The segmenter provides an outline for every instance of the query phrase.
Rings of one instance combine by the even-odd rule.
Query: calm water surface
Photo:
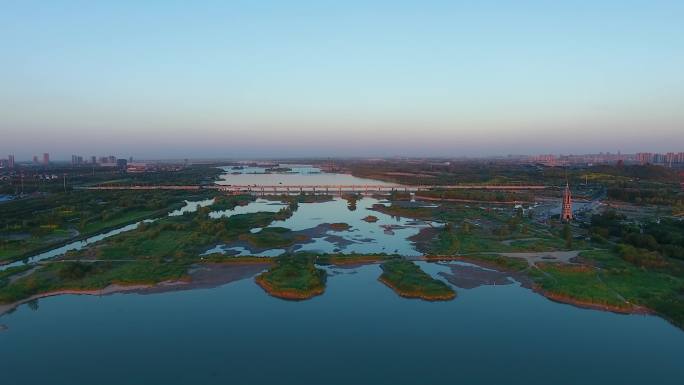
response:
[[[428,227],[442,227],[441,223],[421,221],[404,218],[395,217],[372,210],[373,205],[388,203],[372,198],[364,198],[357,201],[355,209],[350,211],[347,200],[335,198],[331,201],[315,203],[301,203],[291,218],[283,221],[275,221],[267,227],[284,227],[296,231],[308,230],[324,223],[345,223],[351,226],[349,230],[343,231],[330,230],[319,236],[313,236],[312,242],[297,246],[291,251],[309,251],[325,253],[339,252],[348,253],[394,253],[407,256],[418,256],[422,254],[416,250],[414,243],[407,239],[416,234],[422,229]],[[250,213],[262,211],[276,212],[286,205],[258,198],[256,201],[245,206],[239,206],[231,210],[217,211],[209,213],[212,218],[227,217],[237,214]],[[230,247],[226,245],[219,245],[210,249],[205,253],[234,251],[239,255],[275,256],[285,252],[284,248],[256,253],[240,246]],[[371,223],[362,220],[371,214],[379,219],[375,222]]]
[[[288,302],[269,297],[250,278],[217,288],[150,295],[120,294],[102,297],[82,296],[61,296],[41,300],[36,312],[26,306],[0,319],[10,328],[0,334],[0,371],[4,383],[15,384],[393,384],[680,384],[684,374],[681,358],[684,353],[684,333],[656,317],[618,315],[557,304],[516,285],[459,290],[459,296],[455,301],[435,303],[403,299],[377,281],[380,270],[376,264],[353,269],[332,269],[325,295],[303,302]],[[422,264],[431,273],[446,269],[442,265]]]
[[[265,168],[261,167],[245,167],[242,169],[236,169],[230,166],[220,167],[227,172],[221,176],[222,180],[216,183],[223,185],[250,185],[254,184],[273,185],[333,185],[337,184],[348,185],[391,185],[390,183],[369,179],[360,178],[345,174],[323,173],[317,168],[305,165],[300,165],[280,164],[281,167],[291,168],[293,172],[285,173],[265,173]]]

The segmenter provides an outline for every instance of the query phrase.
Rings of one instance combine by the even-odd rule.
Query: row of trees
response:
[[[654,252],[663,257],[675,258],[684,260],[684,221],[670,218],[666,218],[639,223],[628,222],[625,216],[612,211],[608,212],[592,216],[591,223],[589,230],[593,239],[602,242],[612,239],[621,244],[630,246],[631,248],[622,247],[619,251],[625,256],[629,255],[631,259],[653,259],[653,255],[641,252],[640,250]]]

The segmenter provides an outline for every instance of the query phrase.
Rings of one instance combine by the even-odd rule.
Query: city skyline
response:
[[[54,157],[67,158],[74,152],[112,153],[126,147],[126,156],[160,158],[347,156],[482,156],[543,153],[652,152],[677,151],[684,146],[684,73],[684,3],[672,1],[602,2],[582,1],[569,4],[534,2],[458,4],[438,1],[416,4],[403,2],[349,3],[262,2],[208,3],[202,7],[152,2],[99,3],[68,1],[37,3],[26,1],[7,3],[0,19],[5,60],[0,63],[0,132],[0,154],[14,153],[21,160],[43,152],[49,143]]]
[[[474,160],[501,159],[510,159],[515,161],[541,163],[549,165],[604,163],[610,163],[624,161],[634,164],[645,164],[678,165],[684,164],[684,151],[652,152],[641,151],[633,153],[602,151],[597,153],[566,153],[552,154],[548,153],[530,154],[511,154],[486,156],[482,155],[476,156],[416,156],[410,157],[397,155],[380,157],[386,159],[399,159],[403,158],[410,159],[468,159]],[[15,153],[8,154],[6,158],[0,157],[0,168],[6,163],[11,169],[16,164],[23,164],[46,165],[54,162],[59,163],[69,162],[73,165],[106,164],[115,164],[120,158],[132,163],[135,158],[131,155],[123,155],[119,152],[115,155],[88,155],[72,153],[70,157],[53,157],[50,152],[44,152],[41,159],[36,155],[23,159],[16,159]],[[154,158],[141,156],[135,160],[143,162],[149,161],[190,160],[261,160],[288,159],[288,157],[240,157],[230,156],[218,157],[172,158]],[[320,157],[292,157],[292,159],[318,159],[322,158],[339,159],[371,159],[376,158],[371,156],[362,157],[326,156]]]

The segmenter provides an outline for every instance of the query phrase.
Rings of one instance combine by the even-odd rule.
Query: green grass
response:
[[[0,287],[0,303],[11,303],[25,299],[38,294],[61,290],[92,290],[104,288],[111,284],[151,284],[168,280],[176,280],[184,276],[191,262],[180,260],[170,262],[150,261],[143,260],[130,262],[98,262],[92,263],[70,262],[53,263],[43,266],[29,276],[19,279],[12,284]]]
[[[500,268],[505,271],[518,272],[523,271],[529,268],[529,264],[525,259],[521,258],[509,257],[498,255],[476,254],[472,254],[470,255],[461,256],[465,260],[471,260],[474,262],[484,262],[485,264],[494,266]]]
[[[581,257],[599,268],[599,275],[606,285],[632,303],[646,307],[659,313],[681,327],[684,326],[684,269],[678,260],[670,260],[671,264],[668,268],[658,269],[649,269],[636,266],[622,259],[612,250],[597,250],[582,253]]]
[[[515,240],[515,238],[522,238],[526,236],[531,238],[536,236],[517,233],[503,237],[485,234],[480,231],[474,231],[469,234],[464,234],[457,231],[441,231],[433,241],[428,253],[444,255],[467,254],[486,252],[535,252],[561,250],[565,248],[565,242],[558,237],[546,236],[546,237],[533,240]],[[576,241],[575,247],[580,247],[581,243]],[[504,243],[503,241],[508,239],[512,241],[509,243]]]
[[[220,211],[231,210],[237,206],[243,204],[243,205],[255,200],[255,197],[250,195],[238,196],[229,196],[219,195],[214,198],[215,200],[211,207],[211,211]]]
[[[79,231],[83,234],[94,234],[107,229],[118,227],[150,218],[156,215],[164,215],[167,211],[171,211],[176,207],[180,208],[182,205],[179,203],[168,207],[164,210],[142,210],[122,213],[113,218],[88,224]]]
[[[379,279],[393,289],[402,296],[412,298],[419,298],[427,300],[446,300],[454,298],[457,293],[442,281],[433,278],[422,270],[414,263],[404,259],[397,258],[386,261],[381,266],[383,272]]]
[[[274,220],[277,214],[270,212],[263,212],[235,215],[228,218],[211,219],[207,216],[205,210],[176,217],[167,217],[152,223],[140,225],[135,231],[127,232],[102,241],[92,248],[68,254],[66,258],[73,259],[83,258],[110,259],[174,258],[197,257],[203,250],[216,243],[225,243],[235,241],[242,237],[254,236],[254,243],[260,246],[264,245],[281,244],[279,230],[264,229],[265,233],[249,234],[251,228],[267,226]]]
[[[358,254],[353,253],[349,254],[329,254],[319,255],[316,260],[316,263],[324,265],[350,265],[370,263],[380,262],[386,260],[386,259],[396,257],[385,254]]]
[[[88,237],[101,232],[152,217],[165,216],[167,212],[182,206],[185,199],[205,199],[215,192],[153,191],[138,192],[126,191],[78,191],[80,192],[55,193],[33,198],[21,199],[4,204],[0,208],[0,259],[8,261],[20,259],[67,242]],[[25,239],[10,240],[13,236],[29,234]]]
[[[532,269],[528,272],[538,286],[550,294],[562,297],[570,300],[574,299],[578,301],[599,305],[604,305],[627,309],[631,308],[611,287],[601,280],[595,269],[588,267],[577,267],[553,263],[538,263],[539,270]]]
[[[302,255],[290,255],[277,258],[276,265],[270,268],[267,272],[263,273],[256,278],[256,282],[266,290],[270,294],[274,296],[286,299],[306,299],[323,293],[325,287],[326,275],[325,270],[317,269],[314,264],[314,257]]]
[[[98,249],[98,257],[104,259],[148,258],[163,257],[172,257],[175,253],[184,249],[184,245],[190,241],[187,233],[183,231],[172,231],[170,230],[161,232],[153,237],[146,237],[144,231],[142,236],[131,235],[122,242],[113,241],[106,246]]]
[[[393,216],[410,218],[415,219],[420,219],[429,220],[434,218],[436,214],[436,210],[432,208],[416,207],[403,207],[395,205],[387,206],[380,205],[376,205],[373,209],[380,212]]]
[[[0,272],[0,289],[8,285],[12,276],[20,274],[29,270],[34,267],[30,265],[24,265],[8,268]]]
[[[254,246],[261,248],[281,248],[293,245],[298,238],[293,233],[290,229],[279,227],[267,227],[269,228],[264,228],[260,231],[256,233],[241,234],[240,239],[247,241]]]

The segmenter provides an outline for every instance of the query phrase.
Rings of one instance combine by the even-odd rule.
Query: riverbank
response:
[[[378,280],[393,290],[399,295],[406,298],[415,298],[430,301],[441,301],[454,299],[456,296],[456,292],[443,282],[433,278],[412,262],[404,259],[393,259],[386,262],[381,265],[382,273]]]
[[[552,301],[586,309],[605,311],[622,314],[658,314],[653,310],[647,307],[631,303],[609,289],[605,288],[599,291],[595,286],[591,294],[600,293],[593,297],[584,297],[567,293],[559,290],[570,290],[574,287],[567,283],[558,285],[559,289],[550,289],[543,286],[549,282],[556,282],[564,276],[558,276],[559,271],[568,274],[572,274],[592,276],[595,272],[593,267],[587,265],[569,264],[563,262],[533,265],[534,262],[524,258],[508,256],[503,253],[497,255],[443,256],[426,256],[421,259],[429,262],[450,261],[456,261],[469,263],[502,273],[520,283],[522,287],[527,288],[538,294],[543,296]],[[473,277],[463,277],[442,275],[448,280],[458,286],[472,284],[480,285],[485,284],[505,284],[500,274],[489,274],[483,273],[480,281]],[[604,291],[608,291],[608,298],[612,298],[611,302],[605,299],[605,293],[599,296]],[[590,282],[578,281],[579,285],[590,285]],[[549,275],[553,273],[557,275]]]
[[[101,296],[122,293],[147,294],[154,294],[182,290],[190,290],[202,288],[213,288],[236,281],[253,277],[274,262],[264,258],[242,258],[238,257],[233,260],[213,261],[194,264],[189,269],[185,278],[173,280],[168,280],[155,283],[132,283],[128,284],[118,283],[109,284],[103,288],[91,289],[65,288],[39,293],[15,302],[7,304],[0,304],[0,315],[7,313],[26,303],[43,298],[62,295],[88,295]]]
[[[269,282],[264,276],[259,276],[255,278],[255,282],[271,296],[287,300],[306,300],[322,294],[324,293],[324,287],[315,287],[305,290],[301,290],[293,288],[282,288],[277,286],[279,285]]]
[[[138,290],[145,289],[150,287],[153,285],[124,285],[112,284],[100,289],[63,289],[37,294],[13,303],[7,304],[0,304],[0,316],[15,309],[19,306],[23,304],[43,298],[62,295],[88,295],[99,296]]]
[[[589,300],[577,298],[561,293],[556,293],[544,289],[537,285],[534,285],[533,291],[555,302],[566,304],[581,308],[611,312],[621,314],[656,314],[654,311],[644,307],[635,305],[625,302],[625,305],[616,305],[596,302]]]

